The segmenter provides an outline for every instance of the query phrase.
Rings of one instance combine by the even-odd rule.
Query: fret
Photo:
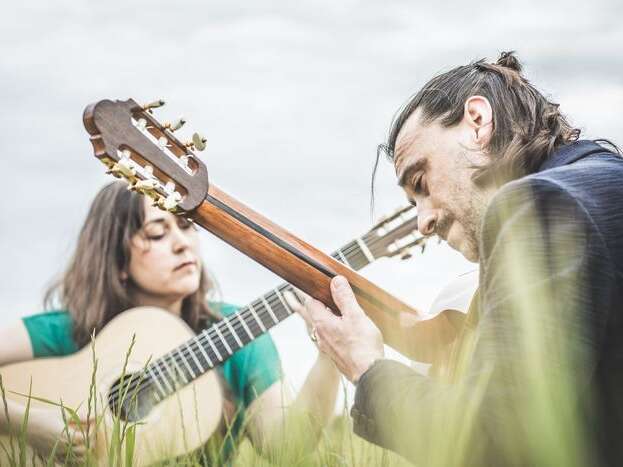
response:
[[[178,364],[177,359],[172,355],[171,354],[173,362],[177,371],[181,376],[181,378],[185,384],[188,384],[189,381],[187,380],[186,375],[184,371],[182,371],[182,369]]]
[[[355,240],[344,247],[341,251],[346,258],[348,262],[346,263],[354,270],[358,270],[370,263],[369,259],[365,255],[360,244]]]
[[[264,305],[266,308],[268,313],[273,320],[276,325],[277,323],[278,325],[279,321],[276,317],[271,307],[264,297],[262,297],[261,300],[263,301]]]
[[[263,323],[262,322],[259,318],[252,304],[250,303],[248,306],[249,309],[255,320],[258,324],[262,332],[266,332],[266,328],[265,328]]]
[[[192,379],[195,379],[196,377],[194,371],[193,371],[184,355],[182,354],[180,349],[179,346],[176,350],[182,361],[186,367],[188,369]]]
[[[240,339],[235,330],[231,324],[228,318],[226,318],[223,320],[230,331],[239,347],[239,348],[243,348],[243,344]]]
[[[286,310],[289,315],[290,313],[291,315],[292,311],[286,301],[282,294],[277,287],[274,290],[276,294],[283,306]]]
[[[247,325],[246,321],[242,317],[243,312],[241,311],[240,310],[237,314],[237,316],[242,325],[242,326],[249,337],[250,341],[254,339],[254,335],[251,332]]]
[[[206,360],[210,367],[212,368],[215,366],[209,357],[207,353],[206,353],[200,338],[199,335],[196,339],[199,348],[203,356]],[[207,337],[207,330],[200,333]]]
[[[350,267],[350,264],[346,257],[342,252],[341,250],[337,250],[337,252],[336,252],[341,261],[341,262]]]
[[[160,398],[163,398],[167,393],[162,386],[157,375],[157,374],[152,371],[151,365],[148,365],[147,368],[149,374],[151,378],[155,383],[160,393]]]
[[[212,341],[212,340],[209,335],[206,334],[206,339],[209,344],[213,350],[220,362],[221,361],[222,363],[223,359],[223,358],[218,350]],[[213,328],[215,327],[214,325]]]
[[[173,375],[173,380],[167,380],[169,386],[171,386],[171,393],[174,393],[178,384],[177,379],[178,378],[174,377],[175,373],[173,372],[171,367],[168,362],[167,358],[168,354],[166,355],[160,359],[164,365],[164,366],[166,370],[167,378],[171,378]]]
[[[202,375],[206,371],[203,367],[200,362],[197,358],[194,351],[189,346],[188,342],[186,342],[185,345],[192,358],[197,366],[197,367],[201,372]]]
[[[220,339],[223,343],[225,347],[225,348],[230,355],[234,353],[233,352],[220,330],[219,325],[217,322],[214,326],[215,331]]]
[[[361,238],[357,238],[356,241],[359,246],[361,250],[364,254],[367,260],[371,263],[375,261],[375,259],[371,252],[365,243]]]

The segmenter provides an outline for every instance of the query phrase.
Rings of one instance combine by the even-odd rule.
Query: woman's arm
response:
[[[0,366],[6,365],[11,363],[33,359],[33,353],[29,335],[24,323],[21,320],[0,330]]]
[[[48,461],[54,453],[54,460],[62,462],[81,463],[86,460],[87,452],[87,445],[84,435],[86,431],[85,426],[76,425],[70,420],[65,422],[58,407],[27,407],[20,403],[7,399],[2,404],[0,412],[0,435],[11,435],[17,439],[23,436],[31,449]],[[28,422],[23,435],[21,434],[23,419],[28,411]]]
[[[339,373],[331,360],[320,352],[315,363],[308,374],[303,386],[294,401],[290,392],[283,381],[276,382],[249,405],[249,421],[247,431],[254,446],[260,453],[269,455],[273,452],[279,452],[296,446],[297,452],[301,449],[310,450],[316,446],[322,430],[328,423],[333,413],[340,379]]]
[[[0,329],[0,367],[11,363],[33,359],[33,354],[29,336],[24,324],[21,320],[13,324]],[[25,409],[23,405],[7,400],[6,412],[4,407],[0,407],[0,434],[7,434],[13,428],[19,427],[24,414]],[[9,416],[7,420],[7,411]]]
[[[86,447],[81,428],[76,426],[71,422],[66,426],[59,408],[53,406],[47,407],[31,407],[27,409],[24,404],[10,399],[6,399],[0,403],[0,435],[7,435],[11,433],[15,436],[19,436],[26,411],[28,410],[28,423],[25,433],[28,443],[35,451],[47,459],[53,451],[57,460],[65,461],[70,450],[69,458],[73,461],[84,461],[86,453]],[[8,364],[34,359],[33,352],[29,334],[22,320],[0,330],[0,367]]]

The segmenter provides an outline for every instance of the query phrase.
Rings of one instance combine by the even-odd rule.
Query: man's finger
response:
[[[343,276],[335,276],[331,282],[331,288],[332,296],[336,304],[342,313],[342,315],[347,315],[355,311],[360,309],[355,296],[349,283]]]
[[[300,303],[304,304],[309,297],[310,299],[310,296],[304,292],[298,289],[294,288],[293,287],[294,294]]]
[[[305,315],[303,315],[304,311],[303,312],[304,307],[294,294],[292,291],[287,290],[282,294],[288,306],[291,310],[295,312],[300,313],[305,317]]]
[[[327,307],[321,302],[317,300],[310,297],[306,302],[306,308],[313,323],[320,320],[325,319],[329,316],[334,316],[327,309]]]

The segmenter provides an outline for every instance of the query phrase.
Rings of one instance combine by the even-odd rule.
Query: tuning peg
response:
[[[142,106],[143,110],[147,110],[151,111],[153,109],[161,107],[165,105],[165,101],[161,99],[154,101],[146,104]]]
[[[152,190],[156,188],[158,186],[158,182],[154,179],[148,179],[146,180],[139,180],[135,183],[133,184],[133,188],[138,191]]]
[[[164,188],[166,192],[170,194],[174,192],[176,187],[175,182],[172,181],[172,180],[168,180],[170,181],[167,181]]]
[[[170,194],[165,198],[161,196],[157,203],[158,207],[164,210],[171,211],[175,211],[181,198],[182,198],[179,192],[174,192]]]
[[[170,131],[174,132],[180,129],[186,122],[186,120],[182,117],[180,117],[180,118],[172,122],[165,123],[163,126],[165,129],[169,129]]]
[[[111,167],[106,173],[114,175],[115,177],[119,177],[123,176],[127,179],[131,179],[135,177],[136,173],[135,169],[131,166],[129,160],[122,158]]]
[[[380,225],[386,222],[389,218],[389,216],[388,215],[384,215],[377,219],[375,225]]]
[[[408,248],[401,253],[400,258],[402,260],[406,260],[410,259],[413,255],[412,249],[410,248]]]
[[[200,134],[196,132],[192,135],[192,142],[195,149],[199,151],[203,151],[206,149],[206,145],[207,139]]]
[[[166,148],[168,146],[169,142],[168,138],[165,136],[160,136],[157,141],[157,145],[162,149]]]

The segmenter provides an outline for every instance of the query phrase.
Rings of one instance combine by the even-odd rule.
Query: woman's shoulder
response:
[[[56,330],[69,328],[73,327],[71,314],[66,310],[57,309],[53,310],[48,310],[25,316],[22,319],[28,330],[32,329],[38,332],[43,330],[56,329]]]
[[[56,356],[63,356],[76,352],[78,349],[73,337],[73,321],[71,315],[67,310],[58,309],[56,310],[50,310],[26,316],[22,320],[30,337],[34,358]]]

